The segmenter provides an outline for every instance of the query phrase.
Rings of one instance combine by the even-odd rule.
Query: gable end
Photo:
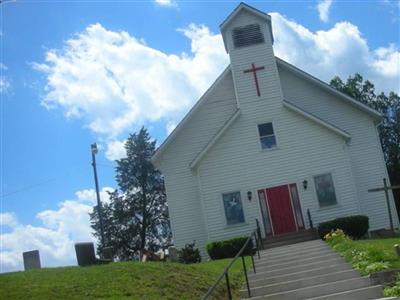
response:
[[[151,159],[152,163],[157,166],[157,163],[160,158],[162,154],[168,147],[185,126],[191,119],[192,117],[199,109],[203,104],[207,98],[214,90],[225,77],[231,72],[230,65],[229,65],[214,82],[209,88],[196,103],[189,111],[172,132],[156,150]]]
[[[382,118],[382,114],[376,110],[371,108],[368,106],[341,92],[332,87],[328,84],[322,81],[300,69],[296,67],[277,57],[275,57],[277,62],[278,66],[286,69],[306,80],[320,87],[326,91],[336,96],[341,100],[357,108],[363,112],[369,114],[378,124]]]

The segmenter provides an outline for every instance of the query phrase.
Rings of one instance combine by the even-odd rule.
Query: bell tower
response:
[[[263,100],[281,104],[282,96],[276,62],[273,50],[273,38],[271,20],[270,16],[244,3],[240,3],[235,9],[220,26],[225,48],[229,55],[238,105],[243,110],[247,104],[259,100]]]

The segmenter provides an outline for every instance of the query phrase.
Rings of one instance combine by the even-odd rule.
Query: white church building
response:
[[[363,214],[369,217],[371,231],[390,227],[384,192],[369,193],[368,189],[382,187],[382,179],[388,177],[377,129],[381,119],[380,113],[332,88],[327,84],[284,61],[274,56],[271,17],[256,9],[241,3],[220,26],[224,44],[230,58],[230,64],[216,80],[159,148],[152,158],[153,163],[164,175],[173,235],[176,247],[180,248],[194,239],[203,256],[207,241],[219,240],[250,234],[256,227],[256,218],[260,221],[263,237],[300,231],[309,228],[307,210],[316,226],[321,222],[344,216]],[[390,195],[392,211],[395,227],[399,226],[392,195]]]

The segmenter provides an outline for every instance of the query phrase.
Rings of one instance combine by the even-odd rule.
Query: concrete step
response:
[[[368,287],[370,283],[368,278],[353,278],[339,281],[316,285],[308,287],[283,292],[260,296],[252,297],[251,299],[284,300],[308,299],[308,298],[321,296],[348,291],[355,289],[360,289],[364,287]]]
[[[345,299],[358,300],[381,299],[383,293],[382,290],[383,290],[382,286],[378,285],[374,286],[372,286],[364,287],[347,291],[335,293],[333,294],[317,297],[312,298],[308,298],[308,300],[343,300]],[[400,299],[395,297],[396,298],[392,298],[392,299]],[[384,299],[391,299],[391,298],[383,298]]]
[[[258,273],[253,275],[249,274],[249,281],[251,287],[255,287],[259,286],[272,284],[300,279],[322,275],[332,272],[338,272],[348,270],[353,270],[349,264],[338,264],[340,265],[332,264],[333,265],[326,264],[325,266],[317,268],[311,268],[307,270],[294,273],[281,275],[277,276],[267,276],[264,274],[260,274]]]
[[[326,248],[326,249],[311,250],[309,251],[292,253],[288,253],[280,255],[276,255],[269,257],[261,257],[259,261],[256,257],[257,262],[274,262],[278,263],[290,261],[293,261],[301,259],[305,259],[317,256],[326,255],[330,254],[335,252],[330,249]]]
[[[282,247],[281,251],[275,252],[260,252],[260,257],[263,258],[277,258],[288,255],[294,255],[299,253],[306,254],[310,252],[314,252],[326,250],[334,251],[326,245],[317,245],[319,246],[308,247],[304,247],[293,249],[284,249],[284,247]],[[281,248],[277,248],[275,249],[279,249]]]
[[[338,281],[346,279],[360,278],[360,274],[353,270],[346,270],[342,271],[319,275],[311,277],[302,278],[290,281],[282,281],[278,283],[265,285],[255,286],[251,287],[251,293],[253,297],[283,292],[297,289],[315,285]],[[247,290],[241,290],[241,297],[247,297]]]
[[[311,236],[318,237],[318,235],[317,231],[313,230],[304,230],[297,232],[293,232],[284,234],[276,235],[271,237],[271,236],[264,238],[263,241],[270,242],[286,240],[293,238],[305,236]]]
[[[267,249],[272,249],[278,247],[300,243],[307,241],[317,240],[316,239],[316,237],[312,236],[303,236],[299,237],[293,238],[287,240],[275,241],[264,241],[263,244],[264,248]]]
[[[344,259],[337,255],[336,256],[332,256],[324,260],[306,261],[297,261],[297,264],[289,263],[284,263],[276,265],[274,267],[267,265],[260,266],[256,267],[256,273],[262,273],[271,272],[271,274],[281,274],[281,269],[283,272],[288,274],[317,267],[326,265],[327,263],[331,264],[335,264],[346,263]]]
[[[333,252],[329,253],[324,253],[321,255],[312,256],[307,258],[296,258],[280,261],[269,261],[267,260],[263,261],[259,261],[255,260],[256,269],[257,268],[269,267],[270,269],[281,268],[279,267],[289,266],[293,266],[300,265],[305,263],[309,263],[327,260],[331,258],[336,258],[340,256],[337,253]]]
[[[327,265],[335,265],[346,264],[342,257],[336,257],[328,260],[304,264],[303,265],[286,267],[278,269],[271,269],[267,267],[263,268],[259,268],[256,274],[249,274],[249,278],[254,279],[258,279],[264,277],[270,277],[282,275],[287,274],[295,273],[312,269],[319,268],[323,267]]]
[[[282,251],[282,253],[260,253],[260,258],[263,259],[273,260],[278,259],[286,259],[292,257],[297,257],[301,258],[301,257],[313,255],[320,252],[335,252],[330,248],[326,246],[321,246],[317,248],[305,249],[298,249],[291,251]]]
[[[290,245],[288,245],[279,249],[275,248],[262,250],[262,253],[277,253],[295,250],[301,248],[307,249],[315,247],[322,246],[320,245],[328,246],[326,243],[321,240],[312,240],[314,241],[303,242]]]

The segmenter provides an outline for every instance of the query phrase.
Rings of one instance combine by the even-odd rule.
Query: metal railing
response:
[[[245,256],[244,252],[248,246],[248,245],[253,238],[255,239],[255,249],[252,249],[249,256],[251,257],[253,272],[256,273],[256,269],[254,261],[254,255],[256,251],[260,260],[259,245],[262,245],[262,241],[260,240],[258,234],[257,230],[253,231],[239,251],[224,270],[213,285],[209,289],[206,294],[202,298],[202,300],[208,299],[209,297],[217,287],[221,281],[225,278],[227,288],[228,298],[230,300],[232,299],[232,293],[230,285],[229,276],[229,271],[232,266],[240,256],[242,261],[243,270],[245,277],[246,285],[249,299],[251,296],[250,286],[249,284],[246,265],[245,260]],[[258,219],[257,224],[258,226]]]
[[[310,210],[308,208],[307,210],[307,214],[310,228],[313,229],[314,227],[313,226],[313,222],[311,216]]]

